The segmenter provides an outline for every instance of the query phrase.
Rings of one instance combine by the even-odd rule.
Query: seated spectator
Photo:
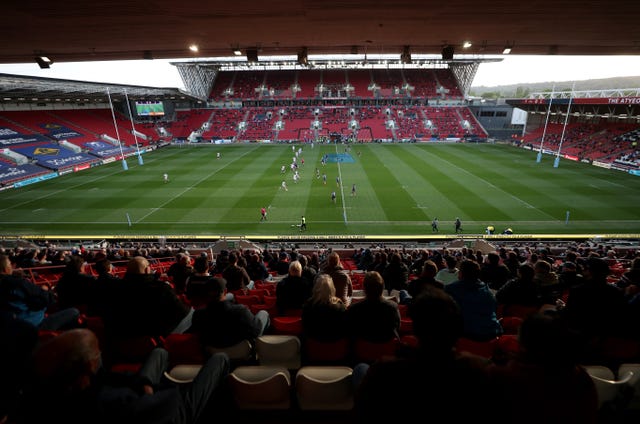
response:
[[[399,421],[399,414],[408,417],[446,417],[446,421],[453,423],[492,422],[500,412],[495,410],[494,396],[491,392],[487,371],[488,360],[466,353],[458,353],[454,348],[463,330],[463,321],[459,307],[451,297],[439,289],[428,289],[415,298],[408,311],[413,322],[414,332],[418,340],[418,347],[415,353],[406,357],[381,360],[370,365],[358,363],[354,368],[353,378],[356,385],[355,406],[357,421],[361,423],[382,422],[394,423]]]
[[[288,275],[278,282],[276,286],[276,304],[279,315],[286,315],[294,311],[300,312],[304,303],[311,297],[313,281],[308,280],[302,277],[302,267],[299,261],[295,260],[289,264],[289,271]]]
[[[94,333],[86,329],[74,329],[62,333],[39,346],[33,354],[33,373],[28,390],[25,394],[18,423],[64,422],[68,424],[101,423],[143,424],[160,423],[195,424],[207,417],[207,412],[221,407],[224,402],[222,389],[230,370],[230,362],[227,355],[221,353],[213,355],[207,360],[191,384],[178,387],[161,379],[169,364],[168,352],[161,348],[154,349],[137,375],[111,374],[101,367],[101,353],[98,340]]]
[[[314,268],[309,265],[309,261],[308,256],[303,254],[298,254],[298,260],[302,267],[302,277],[312,282],[314,281],[318,271]]]
[[[88,306],[87,314],[91,316],[98,316],[102,317],[108,313],[108,309],[113,305],[117,296],[122,293],[121,278],[113,274],[113,265],[109,259],[104,258],[97,261],[94,265],[94,269],[98,275],[94,284],[95,289],[93,290],[92,297]]]
[[[452,255],[446,255],[444,258],[446,266],[445,268],[439,270],[435,277],[436,280],[441,282],[445,285],[457,280],[458,276],[457,259]]]
[[[105,317],[105,330],[112,335],[120,337],[145,335],[155,337],[162,337],[172,333],[182,333],[191,326],[191,321],[193,310],[181,300],[169,283],[159,279],[159,275],[153,272],[147,259],[141,256],[135,256],[129,260],[122,286],[122,293],[117,297],[113,306]]]
[[[560,285],[562,292],[562,297],[573,287],[580,285],[584,282],[584,277],[579,273],[577,264],[573,262],[569,261],[565,261],[562,265],[558,274],[558,281]]]
[[[268,279],[270,275],[266,266],[258,253],[254,253],[250,255],[250,257],[246,269],[251,281],[263,281]]]
[[[619,288],[625,288],[632,284],[640,287],[640,257],[633,258],[633,260],[629,269],[625,271],[616,283]]]
[[[564,289],[560,283],[557,275],[553,270],[551,264],[544,260],[540,259],[534,263],[534,281],[539,287],[542,302],[546,304],[555,304],[558,299],[562,296]]]
[[[468,259],[460,263],[459,280],[445,286],[444,290],[453,297],[460,306],[464,320],[464,331],[463,336],[470,339],[478,341],[486,341],[501,335],[503,331],[496,314],[497,304],[495,297],[487,285],[479,279],[480,271],[479,263]]]
[[[348,273],[344,269],[341,263],[339,254],[336,252],[331,252],[322,267],[320,272],[328,274],[332,277],[333,282],[336,289],[336,294],[348,308],[351,303],[353,292],[353,287],[351,279]]]
[[[226,280],[227,288],[228,292],[235,292],[240,290],[244,291],[249,290],[254,288],[254,283],[250,278],[246,270],[238,264],[238,256],[235,252],[231,252],[228,257],[228,264],[222,273],[222,277]]]
[[[229,263],[229,251],[225,250],[221,250],[216,257],[215,264],[211,273],[215,275],[221,274],[228,265]]]
[[[420,294],[424,290],[431,287],[440,289],[444,288],[444,284],[441,282],[436,280],[435,277],[437,275],[438,271],[437,265],[431,260],[427,260],[423,262],[423,267],[419,277],[409,281],[408,290],[400,291],[399,298],[400,296],[400,304],[410,304],[412,299]]]
[[[626,319],[627,309],[627,303],[623,292],[614,285],[607,283],[607,277],[610,272],[609,266],[604,259],[596,257],[589,257],[583,265],[584,284],[571,288],[565,306],[559,312],[567,319],[571,329],[578,332],[586,338],[590,339],[613,335],[624,335],[629,324]]]
[[[520,353],[504,365],[494,365],[489,368],[492,385],[491,393],[494,399],[499,399],[499,410],[492,419],[492,423],[514,423],[529,424],[550,423],[589,423],[594,424],[598,422],[598,408],[597,395],[593,381],[585,369],[579,365],[579,353],[582,349],[580,342],[561,319],[547,314],[538,313],[526,317],[521,325],[518,337],[520,348]]]
[[[190,305],[195,308],[204,307],[208,301],[210,288],[206,286],[210,283],[212,277],[209,271],[209,262],[207,256],[200,256],[194,260],[193,270],[194,270],[187,280],[186,289],[185,294]],[[226,299],[232,301],[234,300],[234,296],[231,292],[226,294]]]
[[[230,347],[244,340],[254,341],[258,337],[263,334],[270,324],[269,313],[265,310],[260,310],[255,315],[244,305],[234,303],[226,299],[226,281],[220,277],[211,277],[204,286],[209,289],[206,306],[195,311],[193,316],[191,328],[187,331],[198,335],[203,345],[221,348]]]
[[[67,263],[64,271],[54,288],[57,298],[58,307],[63,309],[73,307],[77,308],[84,312],[87,312],[89,305],[95,297],[96,283],[96,278],[86,272],[86,263],[83,257],[76,255],[70,255],[67,260]]]
[[[409,270],[408,266],[404,263],[400,254],[398,252],[391,254],[389,263],[388,264],[381,273],[388,294],[390,295],[392,290],[400,291],[408,289]]]
[[[274,271],[276,271],[278,275],[287,275],[288,273],[290,258],[285,250],[281,250],[278,254],[270,264],[269,268]]]
[[[186,281],[193,272],[193,268],[191,262],[191,258],[186,252],[179,252],[176,256],[175,262],[171,264],[166,273],[177,294],[184,294],[186,286]]]
[[[312,295],[304,304],[302,308],[302,318],[303,332],[304,336],[321,341],[332,341],[343,338],[347,335],[346,321],[346,307],[340,298],[337,297],[335,287],[329,274],[318,274],[313,284]]]
[[[495,252],[488,253],[485,261],[481,266],[480,279],[488,285],[493,291],[497,290],[505,284],[512,276],[511,272],[507,266],[501,263],[499,254]]]
[[[516,278],[511,279],[494,294],[499,305],[514,305],[533,306],[540,307],[542,304],[539,287],[533,280],[534,276],[534,269],[529,263],[524,263],[519,266]]]
[[[42,286],[37,285],[25,278],[13,275],[13,268],[11,261],[7,255],[0,255],[0,314],[19,319],[25,321],[40,330],[58,330],[76,327],[80,316],[80,311],[76,308],[61,309],[57,307],[56,300],[53,292]],[[53,308],[56,312],[49,312]]]
[[[349,335],[353,339],[360,338],[372,342],[386,342],[395,338],[399,338],[400,314],[398,304],[383,297],[384,287],[384,282],[381,275],[376,271],[367,271],[364,276],[363,287],[365,295],[364,299],[349,306],[347,310],[347,318]]]

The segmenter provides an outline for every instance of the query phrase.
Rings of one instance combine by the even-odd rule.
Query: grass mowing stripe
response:
[[[290,227],[304,213],[310,223],[308,235],[417,235],[431,232],[428,226],[432,210],[440,219],[442,236],[450,233],[447,222],[460,214],[467,233],[482,233],[487,224],[512,226],[517,233],[640,234],[640,187],[636,176],[563,160],[557,169],[549,162],[537,163],[531,152],[506,146],[422,143],[351,145],[352,151],[361,152],[354,163],[340,163],[341,182],[348,187],[356,182],[359,194],[352,198],[342,191],[340,205],[332,205],[330,195],[339,164],[327,164],[328,185],[324,186],[313,174],[322,152],[336,153],[336,145],[303,146],[306,165],[301,169],[302,181],[286,193],[277,190],[281,181],[280,166],[291,162],[291,145],[214,145],[164,148],[144,155],[145,164],[131,163],[127,171],[117,162],[17,189],[0,192],[2,234],[75,234],[170,235],[174,234],[299,235]],[[259,225],[259,207],[271,205],[268,223]],[[225,168],[207,178],[218,165],[214,155],[221,150]],[[126,225],[125,212],[137,220],[150,214],[131,228]],[[521,203],[517,198],[551,215],[552,219]],[[171,184],[162,184],[162,172],[169,173]],[[565,210],[571,210],[570,225],[564,225]],[[459,186],[473,192],[474,196],[459,190]],[[344,222],[344,213],[348,216],[348,227]]]

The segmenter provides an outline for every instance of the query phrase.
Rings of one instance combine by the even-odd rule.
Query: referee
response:
[[[306,219],[304,215],[301,218],[300,231],[306,231],[307,229],[306,223]]]

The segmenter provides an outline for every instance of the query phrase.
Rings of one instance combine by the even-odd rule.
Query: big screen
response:
[[[162,101],[136,101],[135,104],[136,112],[138,116],[165,116],[164,107]]]

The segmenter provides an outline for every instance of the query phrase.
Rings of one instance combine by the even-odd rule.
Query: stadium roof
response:
[[[505,48],[512,48],[512,54],[543,55],[630,55],[640,54],[640,26],[636,23],[640,12],[640,1],[614,2],[600,1],[547,0],[531,2],[505,1],[480,2],[467,0],[429,1],[420,0],[354,1],[332,0],[243,0],[227,2],[206,0],[149,0],[142,2],[126,0],[96,1],[74,0],[59,1],[39,0],[24,1],[8,0],[3,3],[0,31],[0,63],[29,63],[39,56],[47,56],[54,62],[166,58],[175,59],[229,56],[237,49],[243,57],[252,52],[258,55],[294,55],[305,51],[309,54],[395,53],[440,54],[445,46],[451,46],[453,52],[480,55],[501,54]],[[472,45],[466,49],[461,46],[468,40]],[[198,51],[189,50],[189,46],[198,46]]]
[[[177,88],[161,88],[103,83],[99,83],[71,80],[0,74],[0,103],[52,103],[56,102],[75,103],[109,103],[109,96],[114,101],[120,101],[127,97],[137,100],[149,100],[198,101],[199,99]]]

